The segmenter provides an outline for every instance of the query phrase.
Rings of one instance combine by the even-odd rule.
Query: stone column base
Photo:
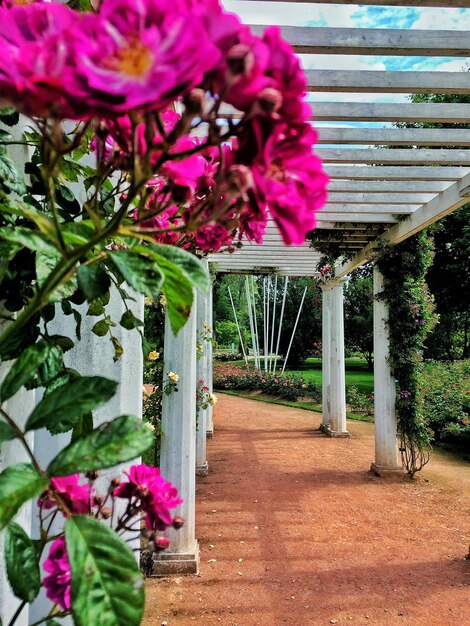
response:
[[[190,553],[169,553],[166,551],[160,553],[154,558],[152,570],[149,577],[164,577],[178,575],[184,575],[197,574],[199,566],[199,547],[197,543],[194,551]]]
[[[392,476],[399,477],[403,477],[404,473],[403,468],[398,466],[394,467],[395,466],[388,466],[380,465],[374,462],[372,462],[370,470],[378,476],[383,477],[388,477]]]
[[[330,426],[322,423],[319,428],[319,430],[329,437],[338,438],[349,438],[351,434],[347,431],[342,431],[332,430]]]
[[[200,465],[196,465],[196,476],[207,476],[209,472],[209,468],[207,460],[204,464]]]
[[[214,430],[213,428],[209,430],[206,430],[206,438],[211,439],[214,437]]]

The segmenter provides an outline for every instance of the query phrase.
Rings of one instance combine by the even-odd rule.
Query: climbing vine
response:
[[[432,262],[433,252],[433,234],[427,229],[408,239],[399,245],[384,247],[376,260],[376,264],[383,276],[384,282],[383,292],[377,296],[387,304],[389,312],[388,326],[389,334],[389,361],[397,383],[397,393],[396,406],[401,457],[404,468],[411,477],[428,462],[430,454],[430,435],[425,425],[422,415],[421,383],[422,353],[423,343],[427,335],[437,322],[437,316],[434,312],[434,304],[426,283],[425,276]]]

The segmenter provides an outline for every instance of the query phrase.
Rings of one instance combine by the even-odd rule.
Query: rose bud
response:
[[[164,536],[160,536],[162,537],[158,537],[155,541],[155,546],[157,550],[164,550],[168,548],[170,544],[170,542],[168,538]]]
[[[203,112],[204,108],[205,98],[205,92],[201,89],[196,88],[191,90],[188,94],[186,94],[183,100],[187,113],[193,116],[201,116]]]
[[[97,496],[94,496],[94,502],[97,506],[101,506],[101,505],[103,502],[103,497],[99,495],[95,495]]]
[[[184,526],[184,519],[180,516],[175,516],[172,523],[174,529],[179,529]]]
[[[261,110],[266,113],[274,113],[278,111],[282,105],[283,98],[281,92],[278,90],[270,87],[266,87],[268,88],[263,89],[258,96],[258,100]]]
[[[249,46],[242,44],[236,44],[229,49],[226,57],[226,61],[231,73],[234,75],[248,74],[252,69],[254,65],[254,56]]]
[[[104,519],[108,519],[111,517],[112,513],[112,509],[109,507],[103,507],[101,510],[101,514],[103,518]]]
[[[85,477],[90,481],[94,481],[98,478],[99,474],[97,471],[89,471],[85,473]]]

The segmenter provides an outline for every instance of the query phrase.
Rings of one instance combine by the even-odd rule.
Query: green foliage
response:
[[[120,463],[134,459],[147,450],[153,444],[153,432],[137,417],[123,415],[103,424],[84,437],[74,441],[57,455],[51,462],[47,470],[50,476],[63,476],[78,472],[86,472],[114,466]]]
[[[373,364],[373,282],[371,276],[362,277],[353,275],[348,283],[346,283],[344,297],[345,301],[344,308],[345,338],[345,343],[346,347],[353,351],[359,351],[366,359],[370,370],[372,370]]]
[[[39,474],[33,465],[21,463],[9,466],[0,474],[0,530],[2,530],[10,521],[23,504],[32,498],[37,497],[45,488],[48,484],[49,480],[44,476]]]
[[[433,437],[437,443],[445,443],[454,445],[468,450],[470,443],[470,360],[451,363],[435,362],[428,363],[423,367],[421,377],[421,392],[423,397],[422,412],[422,417],[427,427],[432,431]]]
[[[27,421],[25,429],[28,431],[44,427],[54,434],[66,432],[72,428],[82,416],[104,404],[113,396],[117,388],[117,382],[101,377],[93,376],[91,377],[79,377],[70,381],[47,394],[43,398],[36,406]]]
[[[89,626],[94,623],[103,626],[139,626],[144,608],[144,596],[143,581],[134,556],[129,548],[123,544],[117,535],[103,524],[87,516],[75,516],[68,519],[66,523],[65,535],[72,576],[72,610],[75,626]]]
[[[429,232],[423,231],[396,246],[383,251],[377,260],[377,265],[384,278],[384,289],[378,297],[387,303],[389,314],[388,326],[389,334],[389,359],[398,387],[396,406],[399,432],[401,439],[402,460],[405,468],[410,475],[420,470],[429,458],[430,435],[422,418],[420,389],[421,385],[420,377],[423,345],[426,336],[437,321],[434,311],[434,305],[425,281],[425,277],[432,261],[432,238]]]
[[[35,599],[39,592],[41,585],[38,554],[35,546],[33,542],[22,528],[18,524],[11,522],[7,528],[5,539],[5,557],[8,579],[15,596],[26,602],[31,602]]]

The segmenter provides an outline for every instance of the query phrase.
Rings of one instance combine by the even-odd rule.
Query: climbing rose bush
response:
[[[306,82],[302,69],[290,46],[280,38],[279,28],[269,27],[261,37],[254,35],[235,15],[224,12],[217,1],[102,0],[97,11],[81,13],[57,3],[8,4],[0,6],[0,42],[4,51],[0,60],[0,90],[2,102],[35,119],[75,120],[95,132],[93,146],[99,163],[107,170],[129,170],[136,165],[143,176],[143,198],[136,210],[129,207],[140,231],[152,232],[156,240],[194,250],[213,251],[229,248],[244,237],[261,243],[269,212],[278,226],[285,242],[299,244],[315,225],[315,213],[325,203],[327,178],[318,159],[312,152],[317,135],[308,122],[309,108],[305,101]],[[245,113],[239,121],[221,114],[222,100]],[[57,144],[60,139],[56,124],[48,139]]]

